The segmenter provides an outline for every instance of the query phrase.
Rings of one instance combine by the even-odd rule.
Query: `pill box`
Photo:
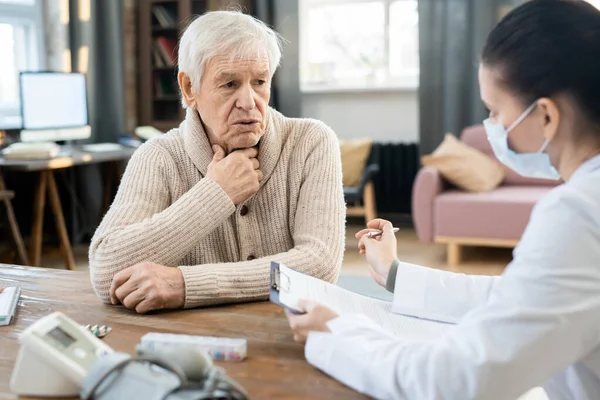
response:
[[[247,340],[240,338],[230,338],[174,334],[152,332],[144,335],[141,339],[141,344],[152,351],[153,345],[188,346],[198,348],[208,353],[214,360],[223,361],[241,361],[245,359],[247,355]]]

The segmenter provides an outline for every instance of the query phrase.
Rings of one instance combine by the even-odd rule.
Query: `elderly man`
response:
[[[221,303],[264,300],[268,297],[270,261],[279,261],[290,267],[327,281],[336,281],[343,256],[345,213],[338,141],[332,130],[317,120],[288,118],[268,107],[272,78],[281,58],[281,43],[278,35],[258,20],[238,12],[220,11],[203,14],[187,28],[180,41],[178,80],[187,114],[180,126],[140,147],[130,161],[115,200],[94,236],[89,253],[92,284],[97,294],[105,303],[121,304],[140,313],[160,309],[202,306]]]

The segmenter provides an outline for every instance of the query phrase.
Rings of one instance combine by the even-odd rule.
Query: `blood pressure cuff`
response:
[[[196,400],[211,399],[234,400],[246,400],[249,398],[242,387],[225,375],[218,369],[213,367],[206,372],[201,379],[189,380],[185,370],[174,361],[169,361],[164,357],[153,355],[140,355],[132,357],[128,354],[116,352],[105,356],[95,363],[84,380],[80,394],[80,398],[86,400],[132,400],[136,399],[159,400]]]

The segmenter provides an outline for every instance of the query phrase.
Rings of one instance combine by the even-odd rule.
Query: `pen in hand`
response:
[[[366,234],[367,237],[369,238],[373,238],[381,236],[384,233],[381,231],[374,231]],[[395,233],[399,231],[399,228],[393,228],[393,232]]]

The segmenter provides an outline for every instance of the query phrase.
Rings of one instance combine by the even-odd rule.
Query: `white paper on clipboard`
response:
[[[279,300],[282,304],[292,308],[298,308],[298,300],[303,299],[310,300],[327,306],[339,314],[353,313],[358,314],[364,314],[386,330],[402,337],[410,337],[418,339],[439,337],[453,326],[449,324],[416,318],[392,313],[392,303],[358,294],[332,284],[294,270],[279,264],[280,279]]]

